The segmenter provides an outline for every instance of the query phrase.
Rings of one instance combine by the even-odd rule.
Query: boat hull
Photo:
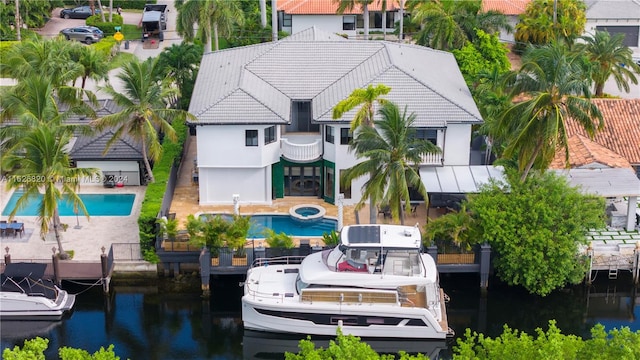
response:
[[[55,301],[42,296],[35,296],[22,293],[4,292],[0,293],[0,319],[7,320],[56,320],[60,319],[72,311],[75,301],[75,295],[69,294],[61,290],[58,297]]]
[[[427,309],[381,306],[377,306],[369,304],[357,305],[322,304],[318,303],[311,304],[297,303],[266,304],[254,299],[249,295],[244,295],[242,301],[242,317],[245,329],[269,332],[314,335],[335,336],[338,328],[345,334],[349,334],[360,337],[383,338],[432,339],[446,339],[448,334],[447,329],[442,330]]]

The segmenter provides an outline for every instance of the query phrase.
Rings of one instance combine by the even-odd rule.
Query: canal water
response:
[[[193,281],[162,279],[155,284],[114,284],[112,294],[105,297],[99,287],[89,289],[85,286],[65,282],[64,287],[78,294],[75,310],[70,317],[58,322],[0,322],[1,349],[22,344],[24,339],[39,336],[50,339],[49,348],[46,354],[48,359],[58,359],[56,351],[61,346],[81,348],[93,352],[103,346],[114,344],[116,354],[123,359],[282,359],[285,351],[296,351],[299,337],[268,336],[243,330],[240,311],[241,277],[212,280],[213,296],[208,300],[201,299],[197,277]],[[529,295],[523,289],[508,287],[492,277],[487,295],[483,297],[479,288],[479,277],[474,275],[444,274],[441,279],[441,285],[452,300],[448,305],[449,325],[462,337],[466,327],[493,337],[501,334],[504,324],[532,334],[536,327],[546,328],[549,319],[557,319],[557,325],[563,332],[588,337],[590,328],[599,321],[607,328],[626,326],[640,331],[639,308],[631,278],[622,277],[617,280],[597,279],[593,287],[577,286],[558,291],[545,298]],[[400,350],[427,353],[433,358],[447,359],[451,357],[451,341],[372,341],[373,348],[381,352],[394,353]],[[326,346],[327,339],[317,339],[318,344]]]

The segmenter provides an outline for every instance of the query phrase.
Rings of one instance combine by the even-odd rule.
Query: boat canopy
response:
[[[340,234],[341,240],[341,245],[349,247],[366,247],[387,248],[410,249],[421,249],[421,236],[418,228],[413,226],[383,225],[371,224],[373,225],[366,225],[348,226],[344,227]]]

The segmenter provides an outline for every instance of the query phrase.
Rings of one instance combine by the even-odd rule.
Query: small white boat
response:
[[[312,254],[303,259],[290,257],[271,259],[258,259],[248,271],[242,299],[242,317],[245,329],[281,333],[293,333],[334,336],[338,327],[345,333],[363,337],[386,338],[443,339],[453,333],[448,327],[445,304],[446,295],[440,288],[436,264],[430,255],[422,253],[421,235],[417,226],[375,225],[357,225],[344,227],[340,235],[340,244],[335,248]]]
[[[72,310],[75,300],[75,295],[69,294],[55,285],[52,281],[43,278],[47,265],[38,263],[11,263],[6,265],[4,272],[0,276],[0,318],[4,320],[52,320],[59,319]]]

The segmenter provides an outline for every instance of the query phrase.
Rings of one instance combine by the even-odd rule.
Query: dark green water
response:
[[[40,322],[0,323],[2,349],[22,343],[23,339],[39,335],[51,339],[47,359],[57,359],[55,349],[61,346],[82,348],[92,352],[103,346],[114,344],[117,354],[123,359],[273,359],[283,358],[283,351],[296,349],[298,338],[268,336],[244,331],[240,317],[240,298],[243,290],[237,285],[242,278],[237,277],[213,282],[211,299],[206,301],[201,298],[197,281],[194,287],[166,279],[155,284],[115,285],[110,296],[106,298],[98,287],[82,293],[77,298],[75,311],[69,318],[57,323]],[[588,336],[590,328],[599,321],[609,328],[627,326],[639,331],[638,308],[630,278],[621,278],[615,281],[600,281],[590,288],[579,286],[556,292],[545,298],[528,295],[524,291],[504,286],[494,279],[490,279],[490,289],[485,297],[481,296],[478,277],[465,275],[442,275],[441,285],[452,299],[448,306],[449,325],[461,336],[466,328],[493,336],[500,334],[504,324],[531,333],[538,327],[545,327],[549,319],[556,319],[559,327],[565,333]],[[445,359],[450,357],[450,342],[379,341],[372,345],[380,351],[394,352],[398,350],[421,351]],[[69,284],[64,285],[72,292],[84,291],[85,287]],[[326,340],[318,339],[319,343],[326,344]]]

